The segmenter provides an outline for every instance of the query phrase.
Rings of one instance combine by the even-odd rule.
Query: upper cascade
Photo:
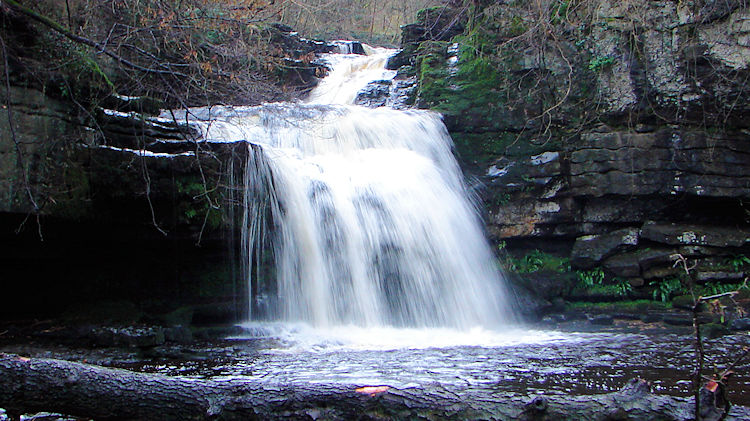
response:
[[[354,104],[358,93],[372,81],[385,80],[391,80],[396,76],[396,71],[384,69],[388,58],[397,52],[397,50],[384,48],[373,47],[363,44],[365,55],[333,53],[321,56],[332,68],[330,72],[309,95],[307,102],[313,104]]]

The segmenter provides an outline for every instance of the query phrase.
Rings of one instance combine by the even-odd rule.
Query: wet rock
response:
[[[416,95],[416,90],[418,86],[416,77],[412,76],[400,77],[402,76],[397,75],[391,88],[389,99],[388,98],[387,106],[397,109],[405,109],[413,106]]]
[[[238,335],[245,333],[243,329],[239,326],[232,325],[230,326],[214,326],[199,328],[193,330],[193,334],[194,338],[202,340],[210,340],[220,338],[224,338],[229,336]]]
[[[404,48],[393,56],[389,57],[386,65],[386,69],[393,70],[397,70],[405,66],[413,66],[413,57],[415,50]]]
[[[358,41],[335,41],[332,43],[338,47],[338,53],[345,54],[367,55],[362,43]]]
[[[556,229],[562,225],[573,222],[573,215],[576,204],[573,200],[562,198],[558,200],[547,199],[537,200],[530,198],[522,198],[514,200],[494,209],[489,216],[491,222],[490,233],[499,238],[528,237],[542,237],[556,234]]]
[[[538,297],[548,300],[552,300],[563,295],[576,281],[575,274],[568,272],[561,273],[548,270],[543,270],[530,273],[519,274],[517,282]]]
[[[123,328],[111,327],[94,328],[90,333],[89,337],[93,345],[97,346],[114,347],[138,347],[143,348],[152,347],[164,344],[165,340],[165,333],[163,328],[157,327],[127,327]]]
[[[615,324],[614,323],[614,319],[612,316],[608,315],[596,315],[589,318],[589,322],[592,324],[597,325],[606,325],[606,326]]]
[[[641,320],[642,316],[638,313],[637,313],[616,312],[612,314],[613,319],[630,320]]]
[[[680,274],[684,273],[681,268],[671,267],[656,267],[643,271],[642,276],[645,280],[656,279],[661,279]]]
[[[663,317],[663,322],[670,325],[677,326],[692,326],[693,324],[692,316],[688,314],[668,314]]]
[[[287,25],[279,23],[272,25],[273,30],[271,33],[273,40],[281,45],[284,51],[291,56],[300,57],[312,53],[320,54],[333,52],[337,49],[336,45],[317,40],[313,40],[300,37],[298,33],[294,31],[294,29]]]
[[[193,341],[193,337],[192,332],[189,328],[182,326],[172,326],[174,327],[165,328],[164,331],[165,340],[169,342],[173,342],[181,344],[185,344],[189,343]]]
[[[414,96],[414,92],[417,86],[416,77],[408,77],[399,79],[374,81],[370,83],[358,93],[355,99],[355,104],[372,108],[385,106],[397,109],[404,109],[409,107],[413,104]]]
[[[720,255],[725,253],[727,253],[720,248],[700,246],[694,245],[690,245],[686,246],[682,246],[676,251],[685,257],[700,257]]]
[[[646,239],[664,244],[675,245],[695,245],[721,247],[740,247],[746,244],[750,241],[750,231],[736,228],[694,225],[685,225],[673,223],[658,223],[653,221],[649,221],[644,224],[641,232],[641,236]]]
[[[141,144],[118,144],[114,146],[128,147],[139,149],[143,144],[143,136],[152,139],[169,139],[180,140],[197,138],[198,134],[194,128],[182,123],[148,116],[133,112],[125,112],[100,109],[97,115],[98,128],[103,131],[107,139],[122,140],[140,138]]]
[[[585,194],[599,197],[607,195],[672,195],[686,193],[702,196],[725,196],[742,197],[748,195],[747,181],[750,176],[750,158],[732,141],[723,141],[717,146],[723,150],[717,156],[716,141],[697,131],[665,129],[654,133],[615,132],[609,133],[587,133],[583,135],[581,144],[570,152],[571,187],[576,194]]]
[[[585,312],[581,310],[572,309],[565,312],[565,317],[569,320],[567,321],[584,320],[588,320],[588,316]]]
[[[730,327],[733,330],[742,331],[746,331],[750,330],[750,318],[739,318],[741,319],[736,319],[731,322]]]
[[[701,335],[705,338],[709,339],[713,339],[729,334],[730,332],[728,328],[722,324],[718,323],[709,323],[701,326]]]
[[[645,215],[649,215],[656,208],[654,201],[646,202],[638,200],[635,201],[630,198],[614,197],[605,197],[594,200],[587,201],[583,208],[582,221],[593,223],[633,223],[640,224],[643,220]]]
[[[523,320],[539,320],[543,315],[554,311],[554,305],[548,301],[542,298],[540,298],[529,292],[516,290],[515,292],[517,308],[517,313]]]
[[[638,244],[639,230],[634,228],[627,228],[600,235],[595,235],[585,236],[577,238],[575,243],[571,252],[571,263],[576,267],[584,269],[594,267],[597,263],[619,251],[626,250],[635,246]]]
[[[693,297],[689,295],[682,295],[676,296],[671,301],[674,308],[689,310],[692,310],[695,304],[695,301]]]
[[[568,321],[567,315],[563,314],[550,314],[552,315],[545,316],[542,320],[543,322],[548,323],[559,323]]]
[[[355,100],[355,104],[373,108],[384,106],[386,105],[390,96],[392,81],[388,80],[382,80],[380,81],[374,81],[369,83],[365,88],[358,92]]]
[[[661,314],[657,313],[646,313],[641,316],[639,319],[645,323],[653,323],[660,322],[663,320],[663,316]]]
[[[641,287],[645,285],[645,280],[642,278],[638,277],[636,278],[632,278],[628,279],[628,281],[632,287],[637,288],[637,287]]]
[[[181,307],[169,313],[163,315],[158,318],[164,325],[169,326],[187,326],[191,325],[194,312],[194,308],[185,306],[187,307]]]
[[[193,306],[193,312],[192,323],[195,325],[206,325],[232,323],[238,319],[238,310],[234,302],[224,302],[220,303],[208,304]]]
[[[649,248],[638,251],[638,262],[642,270],[646,271],[655,267],[663,266],[667,266],[671,267],[674,261],[672,257],[675,252],[673,249]]]
[[[603,266],[606,270],[610,272],[615,276],[626,278],[634,278],[640,275],[641,271],[637,255],[632,253],[626,253],[618,255],[609,258],[604,261]]]
[[[741,282],[745,277],[745,272],[738,272],[716,271],[700,271],[696,273],[696,281],[702,283],[710,282],[731,283]]]

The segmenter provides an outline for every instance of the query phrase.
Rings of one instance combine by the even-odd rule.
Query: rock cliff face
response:
[[[94,127],[84,126],[67,103],[46,96],[36,89],[11,86],[10,91],[2,90],[5,107],[11,111],[0,116],[0,198],[0,264],[3,268],[5,306],[0,311],[0,317],[54,316],[67,309],[83,307],[104,300],[135,300],[155,312],[168,311],[176,305],[220,301],[234,306],[228,313],[242,314],[245,303],[234,299],[242,290],[236,263],[225,251],[234,246],[231,204],[241,194],[230,188],[232,177],[240,180],[247,149],[245,144],[201,145],[185,140],[186,129],[140,114],[102,113]]]
[[[147,97],[138,98],[88,89],[87,73],[76,80],[45,66],[44,55],[52,48],[73,48],[49,35],[18,13],[3,9],[1,31],[4,43],[0,63],[0,179],[0,264],[3,268],[3,301],[0,318],[57,315],[63,310],[109,300],[129,300],[140,303],[143,310],[159,314],[185,304],[218,303],[221,315],[211,320],[218,321],[241,317],[246,308],[244,285],[235,253],[239,248],[238,205],[248,149],[245,143],[209,144],[199,141],[189,128],[154,116],[164,104]],[[278,74],[279,90],[284,86],[298,94],[314,85],[324,66],[310,61],[317,53],[331,51],[336,46],[301,38],[287,26],[273,25],[266,28],[268,47],[285,62],[284,71]],[[81,91],[98,97],[78,96]],[[44,71],[31,72],[37,66]]]
[[[655,296],[670,278],[682,275],[671,256],[678,253],[695,261],[698,282],[738,283],[744,278],[744,255],[750,251],[750,216],[747,207],[750,196],[750,133],[748,129],[750,58],[750,13],[741,1],[591,1],[583,2],[550,1],[532,5],[519,2],[496,1],[463,8],[443,9],[441,19],[426,19],[404,30],[405,51],[412,54],[392,63],[419,76],[418,105],[443,111],[466,171],[483,181],[489,234],[517,258],[538,251],[569,258],[573,270],[603,272],[603,285],[628,283],[636,288],[629,295]],[[425,34],[426,27],[451,37],[414,37],[414,33]],[[446,28],[451,24],[467,28],[456,35]]]

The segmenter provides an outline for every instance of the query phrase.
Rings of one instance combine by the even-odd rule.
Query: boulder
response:
[[[745,277],[745,272],[717,271],[698,271],[695,276],[696,281],[700,283],[712,282],[729,283],[734,283],[741,282]]]
[[[392,81],[388,80],[371,81],[364,89],[357,93],[355,100],[355,104],[373,108],[378,107],[385,106],[388,102],[390,96]]]
[[[529,273],[519,274],[517,282],[535,295],[546,300],[552,300],[565,294],[576,281],[574,273],[570,272],[556,272],[546,270]]]
[[[643,271],[646,271],[656,267],[661,267],[665,266],[672,267],[674,260],[672,257],[676,252],[672,249],[652,248],[647,248],[638,251],[638,261],[639,265]]]
[[[639,230],[635,228],[626,228],[599,235],[590,235],[577,238],[573,246],[571,253],[571,261],[572,265],[578,268],[585,269],[593,267],[598,263],[617,252],[633,248],[638,244],[639,234]]]
[[[616,255],[606,259],[603,263],[604,268],[615,276],[626,278],[634,278],[640,275],[641,271],[641,268],[638,261],[638,256],[633,253],[623,253],[625,254]]]

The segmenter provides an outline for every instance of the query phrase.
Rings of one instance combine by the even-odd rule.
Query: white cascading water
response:
[[[325,58],[334,68],[311,94],[308,103],[278,103],[253,107],[204,109],[203,137],[208,141],[247,141],[251,147],[246,182],[244,238],[248,262],[268,243],[273,247],[275,274],[270,320],[308,323],[319,327],[354,326],[449,327],[466,329],[474,326],[499,327],[509,322],[510,312],[500,275],[482,229],[480,218],[471,202],[459,168],[451,150],[453,144],[439,115],[430,111],[374,109],[351,105],[358,91],[370,81],[393,78],[394,73],[384,70],[384,63],[393,50],[367,48],[368,56],[332,54]]]

